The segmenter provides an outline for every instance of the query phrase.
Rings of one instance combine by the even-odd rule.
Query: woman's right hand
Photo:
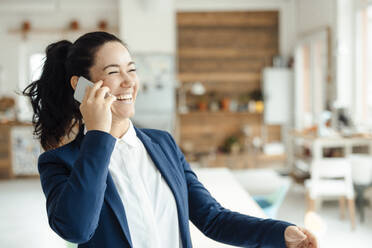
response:
[[[109,133],[111,128],[112,120],[111,105],[116,99],[116,97],[110,94],[105,98],[106,94],[110,92],[110,90],[107,86],[101,87],[104,81],[100,80],[91,87],[88,86],[85,91],[85,94],[82,102],[80,106],[80,110],[82,114],[85,124],[87,131],[92,130],[98,130],[103,131]]]

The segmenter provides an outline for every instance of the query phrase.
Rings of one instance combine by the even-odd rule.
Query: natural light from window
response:
[[[43,62],[44,62],[45,54],[41,53],[31,54],[29,61],[30,69],[30,74],[31,82],[36,80],[40,78],[42,70]]]

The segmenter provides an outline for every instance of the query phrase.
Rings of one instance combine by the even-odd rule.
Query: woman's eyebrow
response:
[[[102,69],[105,70],[110,67],[121,67],[117,64],[111,64],[106,66]]]
[[[103,68],[103,71],[110,67],[116,67],[116,68],[121,66],[117,64],[111,64],[106,66]],[[133,64],[134,66],[135,62],[133,61],[131,61],[126,65],[129,66]]]

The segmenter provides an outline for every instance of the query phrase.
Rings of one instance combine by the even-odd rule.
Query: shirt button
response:
[[[119,144],[123,144],[125,142],[123,140],[119,140]]]

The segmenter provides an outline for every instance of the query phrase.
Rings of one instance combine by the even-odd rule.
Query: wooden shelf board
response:
[[[241,81],[250,82],[256,82],[260,80],[261,78],[261,74],[259,73],[254,72],[240,73],[226,73],[224,72],[220,73],[214,72],[212,73],[182,73],[178,74],[178,79],[182,82],[208,81],[212,81],[219,82],[217,81],[239,82],[243,82]]]
[[[212,117],[214,116],[221,117],[221,115],[226,116],[235,116],[233,117],[240,116],[253,116],[260,117],[264,114],[263,113],[259,113],[241,112],[221,111],[213,112],[211,111],[199,111],[201,112],[196,112],[180,113],[178,114],[182,117],[190,117],[205,116]]]
[[[179,59],[188,58],[243,58],[241,57],[247,58],[251,58],[258,57],[262,59],[264,57],[270,60],[272,56],[278,54],[278,49],[276,48],[259,49],[255,48],[240,48],[242,49],[234,48],[199,48],[192,47],[188,48],[178,48],[178,55]]]
[[[220,12],[208,12],[182,13],[177,13],[177,25],[180,27],[192,27],[196,26],[217,27],[257,27],[264,27],[277,26],[278,20],[278,11],[264,11],[236,12],[222,11]],[[221,18],[216,18],[217,15]]]
[[[96,28],[80,28],[76,30],[71,29],[67,28],[33,28],[28,31],[23,31],[23,30],[19,28],[15,29],[10,29],[9,28],[8,33],[13,34],[23,34],[27,35],[40,34],[49,34],[68,33],[86,33],[96,31],[103,31],[113,33],[118,33],[119,29],[117,27],[109,28],[108,28],[104,30],[98,28],[98,27]]]

